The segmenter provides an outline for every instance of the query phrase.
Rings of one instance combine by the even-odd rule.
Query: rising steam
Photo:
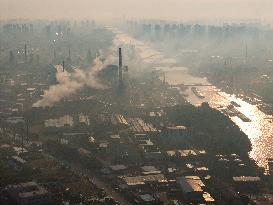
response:
[[[89,68],[85,71],[78,69],[74,72],[70,73],[66,71],[62,72],[62,68],[60,65],[56,66],[57,70],[56,76],[58,83],[57,85],[53,85],[49,87],[49,89],[45,91],[42,99],[33,104],[33,107],[42,107],[51,106],[58,102],[65,97],[76,92],[78,90],[84,86],[87,86],[98,89],[106,89],[107,87],[100,82],[97,77],[98,72],[104,68],[108,64],[113,61],[113,56],[111,56],[104,61],[103,63],[98,56],[94,61],[94,65]]]

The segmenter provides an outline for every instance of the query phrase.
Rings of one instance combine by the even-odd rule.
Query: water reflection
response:
[[[259,110],[256,105],[250,104],[239,98],[234,95],[230,95],[226,93],[222,92],[214,86],[201,86],[195,85],[202,93],[206,97],[203,99],[198,98],[190,89],[188,89],[182,93],[187,94],[187,100],[193,104],[197,106],[204,102],[208,102],[210,106],[221,111],[233,102],[237,103],[239,106],[235,108],[242,113],[252,121],[248,122],[245,122],[236,116],[230,117],[250,139],[252,146],[252,150],[249,154],[251,158],[255,160],[259,166],[266,167],[267,163],[267,158],[273,158],[273,124],[267,119],[273,117],[266,114]],[[185,72],[172,71],[170,67],[170,71],[166,73],[166,81],[171,84],[192,84],[192,76]],[[199,79],[195,77],[193,82],[196,84],[210,84],[202,78]]]
[[[178,69],[175,67],[171,66],[176,60],[168,58],[161,53],[151,48],[150,46],[114,29],[111,30],[116,34],[116,42],[120,45],[134,45],[136,51],[143,62],[151,64],[151,67],[161,66],[165,73],[167,83],[174,85],[181,84],[189,85],[188,89],[180,93],[186,96],[187,100],[191,103],[198,106],[203,102],[208,102],[210,106],[221,111],[227,107],[232,101],[238,103],[239,106],[235,108],[252,121],[246,122],[236,116],[230,117],[250,139],[252,146],[252,150],[248,155],[255,160],[259,166],[265,167],[267,163],[266,158],[273,158],[273,123],[269,122],[267,118],[272,118],[272,116],[267,115],[258,109],[256,105],[250,104],[239,98],[234,95],[230,95],[221,91],[214,86],[202,86],[199,84],[210,85],[206,78],[202,78],[191,76],[185,68]],[[192,92],[191,87],[197,87],[204,96],[202,99],[198,97]],[[166,63],[167,61],[170,65],[166,67]]]

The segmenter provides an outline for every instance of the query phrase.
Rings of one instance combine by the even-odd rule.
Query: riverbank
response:
[[[201,86],[197,84],[210,84],[206,78],[201,78],[196,76],[192,76],[189,72],[179,71],[172,72],[172,77],[169,74],[174,66],[177,66],[177,60],[172,58],[164,57],[164,54],[152,48],[148,43],[142,42],[122,32],[116,32],[116,39],[122,39],[121,43],[125,45],[135,45],[135,50],[139,58],[145,63],[150,64],[152,69],[158,66],[165,67],[164,71],[165,75],[165,81],[175,87],[176,85],[181,84],[185,85],[194,83],[198,89],[202,92],[205,97],[201,99],[197,97],[191,92],[190,87],[181,93],[183,96],[187,95],[186,99],[193,105],[199,105],[204,102],[208,102],[210,106],[219,110],[228,106],[233,100],[241,106],[237,109],[251,121],[246,123],[237,117],[230,117],[235,124],[247,135],[252,145],[252,151],[248,153],[250,157],[255,160],[258,165],[262,167],[267,167],[267,158],[273,158],[273,149],[272,151],[273,143],[272,139],[273,125],[266,119],[269,117],[255,106],[250,104],[234,94],[229,94],[224,91],[226,90],[220,90],[217,86]],[[172,63],[164,63],[167,61]]]

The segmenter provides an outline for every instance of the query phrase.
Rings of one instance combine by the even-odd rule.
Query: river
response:
[[[127,49],[130,48],[134,48],[142,62],[145,63],[150,64],[151,69],[161,69],[165,74],[165,81],[172,85],[182,84],[189,85],[187,89],[181,92],[191,104],[198,106],[203,102],[208,102],[210,106],[222,112],[232,102],[236,105],[236,109],[244,115],[251,121],[247,122],[236,116],[229,115],[234,122],[250,139],[252,146],[252,150],[249,154],[250,157],[256,161],[257,165],[266,168],[267,166],[267,158],[273,158],[273,129],[272,116],[266,114],[259,110],[256,104],[251,104],[238,97],[226,93],[217,88],[209,82],[206,78],[196,77],[189,74],[188,68],[182,67],[178,67],[175,59],[166,57],[164,54],[157,50],[153,49],[152,45],[140,41],[114,28],[109,28],[116,34],[115,41],[116,44]],[[191,87],[195,87],[199,90],[203,97],[204,98],[197,97],[192,91]]]

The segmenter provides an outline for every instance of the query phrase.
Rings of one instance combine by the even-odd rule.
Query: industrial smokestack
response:
[[[26,141],[29,142],[29,123],[30,122],[26,121]]]
[[[0,59],[1,57],[2,46],[2,42],[0,37]]]
[[[53,64],[55,64],[56,60],[56,51],[54,47],[54,49],[53,53],[54,51],[53,56]]]
[[[71,48],[69,44],[69,61],[71,61]]]
[[[65,61],[62,62],[63,71],[64,73],[65,67]]]
[[[119,68],[122,68],[122,51],[120,47],[119,50]]]
[[[247,63],[248,59],[248,47],[246,43],[245,50],[245,63]]]
[[[122,75],[122,51],[120,47],[119,50],[119,85],[122,85],[123,78]]]
[[[40,62],[40,58],[38,54],[36,56],[36,62],[38,66]]]
[[[10,51],[9,56],[9,62],[12,63],[13,62],[15,57],[14,56],[13,51]]]
[[[27,44],[25,44],[24,48],[25,62],[26,64],[27,62]]]

